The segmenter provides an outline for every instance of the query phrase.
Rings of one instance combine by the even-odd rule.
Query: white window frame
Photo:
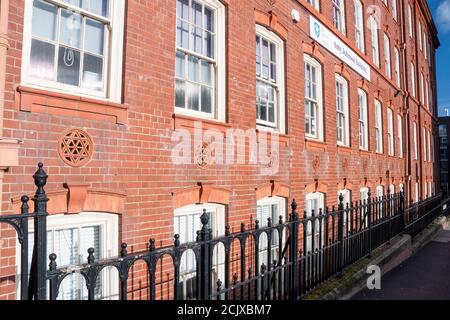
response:
[[[320,0],[308,0],[306,1],[310,4],[319,11],[320,11]]]
[[[323,236],[324,232],[320,236],[319,232],[319,228],[320,226],[317,218],[315,221],[316,224],[315,229],[316,233],[314,234],[315,242],[314,240],[315,248],[312,248],[312,223],[310,222],[307,223],[306,251],[307,249],[306,255],[308,251],[313,251],[319,248],[318,243],[319,245],[319,236],[322,237],[322,244],[323,242]],[[325,205],[324,200],[325,202],[325,194],[320,192],[315,192],[311,193],[308,193],[305,198],[306,202],[306,217],[312,217],[312,211],[308,210],[308,201],[317,200],[318,203],[317,212],[315,210],[315,216],[319,216],[319,211],[320,209],[324,210]],[[323,219],[322,222],[323,225]]]
[[[173,104],[175,114],[185,115],[198,118],[211,119],[221,122],[226,122],[226,20],[225,7],[219,0],[195,0],[215,10],[215,38],[214,45],[216,59],[211,59],[200,54],[184,48],[179,48],[175,41],[175,55],[178,50],[187,54],[207,60],[214,61],[216,65],[215,74],[212,76],[215,78],[212,105],[212,113],[208,113],[175,106],[175,98]]]
[[[419,184],[416,180],[415,185],[415,201],[416,203],[419,202]]]
[[[387,128],[388,148],[388,154],[389,156],[393,156],[395,155],[394,146],[394,127],[393,112],[391,108],[387,108]]]
[[[412,12],[412,8],[410,4],[408,4],[408,14],[409,30],[409,35],[411,39],[413,36],[413,32],[414,30],[413,25]]]
[[[287,200],[282,197],[275,196],[273,197],[266,197],[261,199],[257,201],[257,206],[278,205],[278,214],[275,220],[271,216],[272,222],[272,226],[278,225],[279,220],[279,216],[282,216],[284,222],[286,219],[286,208]],[[264,259],[265,256],[267,256],[267,247],[261,246],[261,241],[265,241],[260,238],[259,263],[259,268],[264,263],[267,267],[267,259]],[[273,259],[278,259],[278,251],[279,245],[271,243],[271,250]],[[268,226],[268,220],[262,221],[257,216],[256,219],[259,220],[259,224],[260,228]],[[285,234],[283,231],[282,238],[282,247],[283,249],[286,239]],[[275,235],[272,233],[272,237]]]
[[[346,209],[348,203],[348,207],[351,207],[351,190],[347,189],[342,189],[338,191],[338,204],[339,202],[340,195],[342,195],[344,199],[343,200],[343,208]],[[347,212],[344,211],[343,218],[343,225],[344,237],[347,236],[345,231],[347,230]]]
[[[394,48],[394,66],[395,80],[398,87],[402,86],[401,85],[401,81],[400,66],[400,56],[398,48],[395,45]]]
[[[368,112],[367,93],[363,90],[359,88],[358,89],[358,93],[359,115],[359,145],[361,150],[368,150],[368,136],[369,132],[368,125]],[[361,104],[362,101],[362,106]]]
[[[417,128],[417,124],[415,121],[413,124],[413,130],[414,148],[414,160],[418,160],[418,143]]]
[[[390,184],[389,189],[389,193],[390,195],[394,195],[396,191],[395,185],[394,184]]]
[[[425,90],[424,79],[424,75],[422,72],[420,78],[421,91],[421,95],[420,100],[422,103],[423,105],[425,102]]]
[[[424,185],[424,195],[425,199],[428,198],[428,184],[425,180]]]
[[[82,213],[71,215],[64,214],[50,215],[47,218],[47,230],[57,230],[73,228],[78,228],[90,226],[100,226],[101,232],[102,259],[110,258],[118,256],[119,240],[119,217],[117,214],[98,212],[80,212]],[[118,273],[116,269],[108,268],[101,273],[102,293],[105,293],[103,299],[110,300],[119,300]],[[17,240],[16,245],[16,291],[17,297],[20,297],[21,279],[20,275],[21,257],[21,247]],[[29,234],[34,233],[34,224],[29,224]],[[83,288],[85,288],[85,281],[83,277]],[[58,264],[58,256],[56,261]]]
[[[413,62],[410,63],[411,79],[411,92],[413,97],[416,98],[416,79],[415,70],[415,66]]]
[[[387,34],[385,32],[384,34],[384,44],[385,68],[385,72],[389,79],[393,78],[392,77],[391,62],[390,43],[390,40]]]
[[[284,41],[274,33],[263,26],[256,24],[256,34],[261,37],[266,39],[275,44],[276,48],[277,61],[276,64],[276,84],[270,80],[266,80],[261,77],[256,77],[257,81],[264,82],[274,87],[277,95],[275,110],[275,122],[273,123],[266,121],[256,119],[258,129],[280,132],[284,134],[286,132],[285,123],[286,119],[285,94],[285,73],[284,50]]]
[[[175,226],[175,218],[182,216],[201,215],[204,209],[208,212],[210,212],[215,215],[213,220],[214,224],[212,227],[212,235],[214,239],[225,235],[225,230],[226,208],[224,205],[211,203],[188,205],[174,210],[174,219],[173,223],[174,233],[176,233]],[[224,262],[225,264],[223,248],[220,245],[215,248],[219,248],[213,256],[213,286],[218,279],[223,279],[224,271]],[[187,266],[186,264],[187,271],[182,274],[180,269],[180,282],[182,285],[183,297],[187,294],[186,282],[196,276],[196,266],[190,266],[191,262],[189,258],[184,255],[183,256],[186,260]],[[193,226],[188,224],[192,222],[189,221],[185,228],[187,229],[193,228]],[[194,239],[186,241],[189,242],[193,242],[196,240]],[[193,254],[193,252],[189,250],[189,254]],[[201,227],[201,223],[199,223],[200,229]],[[179,239],[182,239],[181,234]],[[181,242],[182,244],[186,242]]]
[[[398,153],[400,158],[403,158],[403,118],[399,113],[397,116],[397,123],[398,141]]]
[[[427,131],[428,145],[428,161],[431,162],[431,137],[431,133],[428,129]]]
[[[379,45],[378,24],[376,20],[373,16],[370,16],[369,21],[370,21],[371,39],[371,45],[372,51],[371,49],[372,58],[372,62],[378,67],[380,67],[380,58]]]
[[[399,20],[398,19],[397,1],[398,0],[392,0],[392,16],[395,21]]]
[[[361,52],[365,53],[364,27],[364,13],[363,6],[360,0],[354,0],[354,9],[355,31],[355,38],[356,46]]]
[[[423,128],[423,149],[424,161],[427,161],[427,145],[426,132],[426,128]]]
[[[331,0],[332,10],[333,15],[332,20],[333,18],[333,24],[341,33],[345,35],[346,33],[346,21],[345,16],[346,18],[345,5],[345,1],[339,1],[339,5],[335,5],[334,1],[337,1],[335,0]],[[335,20],[334,16],[336,12],[339,12],[340,16],[340,20]],[[340,21],[340,26],[339,24]]]
[[[369,193],[370,189],[368,187],[364,187],[360,189],[360,199],[361,203],[364,203],[365,200],[367,205],[369,198]],[[363,212],[363,208],[361,211],[360,209],[360,215],[361,219],[365,221],[365,227],[368,227],[368,221],[369,220],[365,219],[365,212]]]
[[[382,105],[380,101],[379,100],[375,100],[375,122],[376,148],[376,152],[382,154],[383,152],[383,126]]]
[[[304,55],[305,73],[305,84],[306,82],[306,65],[308,64],[313,67],[316,71],[316,88],[317,100],[315,101],[311,99],[306,97],[306,84],[305,87],[305,103],[308,99],[317,105],[315,113],[316,117],[315,123],[316,127],[315,134],[312,134],[305,131],[306,138],[314,140],[323,141],[323,97],[322,74],[322,66],[317,60],[306,54]],[[306,103],[305,105],[305,117],[306,115]],[[306,128],[306,118],[305,120],[305,130]]]
[[[336,88],[338,83],[342,85],[343,97],[342,95],[343,110],[338,110],[337,91],[336,94],[336,105],[337,119],[341,114],[343,118],[343,129],[342,127],[343,140],[341,141],[337,140],[337,144],[343,146],[349,146],[349,107],[348,86],[348,82],[345,78],[338,74],[336,74]],[[338,118],[337,120],[337,127],[339,131],[338,124]]]
[[[424,49],[424,56],[427,61],[428,58],[428,43],[426,31],[425,29],[423,33]]]
[[[77,12],[82,12],[88,16],[94,16],[108,25],[109,35],[105,33],[106,44],[104,50],[104,60],[103,69],[104,87],[103,91],[96,91],[77,86],[32,77],[28,74],[30,62],[32,31],[33,1],[25,1],[23,39],[21,77],[21,85],[28,86],[34,88],[75,95],[95,99],[121,103],[122,95],[122,82],[123,77],[122,73],[125,23],[125,1],[121,0],[110,1],[110,18],[101,17],[59,0],[52,0],[47,2]],[[56,44],[56,40],[51,42]]]
[[[420,20],[418,22],[418,35],[419,45],[420,51],[423,51],[422,34],[422,24]]]
[[[425,82],[425,104],[428,110],[430,109],[429,100],[429,84],[427,79]]]
[[[384,192],[384,186],[382,185],[378,185],[376,188],[376,196],[379,197],[383,197],[385,195]]]

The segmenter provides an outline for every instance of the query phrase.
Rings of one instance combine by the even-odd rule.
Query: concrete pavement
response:
[[[434,239],[427,244],[416,254],[385,275],[381,279],[381,290],[371,290],[365,289],[354,297],[353,300],[414,300],[421,299],[450,300],[450,229],[439,230]]]

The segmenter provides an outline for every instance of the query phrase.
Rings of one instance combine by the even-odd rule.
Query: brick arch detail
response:
[[[257,201],[264,198],[269,197],[279,196],[280,197],[289,198],[290,194],[290,189],[288,185],[283,184],[276,182],[272,182],[258,186],[255,190],[256,190],[256,199]]]
[[[344,189],[348,190],[353,191],[352,188],[353,190],[353,183],[348,181],[344,179],[344,180],[338,183],[337,185],[337,189],[340,190],[344,190]]]
[[[314,41],[311,43],[303,42],[302,46],[303,48],[303,52],[311,56],[315,59],[319,61],[322,65],[324,65],[326,58],[325,60],[325,56],[320,49],[318,44]]]
[[[369,180],[365,178],[366,179],[361,180],[359,185],[360,189],[363,188],[367,187],[372,193],[373,189],[373,188],[375,184]]]
[[[255,9],[255,23],[262,25],[267,28],[271,31],[275,33],[284,40],[286,41],[288,36],[288,29],[279,22],[276,14],[272,12],[266,13]]]
[[[47,192],[47,197],[49,200],[47,204],[47,210],[50,215],[59,214],[77,214],[81,212],[103,212],[121,214],[124,212],[124,207],[126,195],[125,193],[115,192],[89,188],[89,186],[85,184],[66,184],[64,186],[65,190],[56,190]],[[21,202],[21,197],[19,196],[11,199],[12,208],[16,213],[20,212]],[[34,202],[29,200],[30,212],[34,212]],[[29,195],[30,199],[32,199],[34,195]]]
[[[359,88],[363,89],[366,93],[367,94],[369,94],[369,88],[367,80],[365,78],[361,78],[361,79],[357,81],[357,84]]]
[[[324,183],[317,181],[313,182],[315,183],[306,184],[305,186],[305,190],[306,194],[318,192],[325,194],[327,193],[328,189],[328,185]]]
[[[350,82],[351,79],[351,75],[349,69],[346,64],[342,62],[343,63],[336,63],[334,68],[336,73],[340,75],[345,78],[347,82]]]
[[[204,185],[199,186],[186,188],[172,193],[172,197],[174,209],[180,208],[188,205],[206,203],[216,203],[224,205],[229,205],[230,201],[230,197],[231,191],[227,189],[212,186]]]

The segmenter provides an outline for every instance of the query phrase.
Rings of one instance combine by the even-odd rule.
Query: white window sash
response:
[[[276,81],[271,81],[260,76],[256,76],[256,80],[271,86],[275,89],[276,95],[275,99],[274,122],[267,121],[256,119],[258,129],[278,131],[277,132],[286,133],[285,122],[285,84],[284,48],[284,42],[277,35],[260,25],[256,25],[256,34],[263,39],[263,38],[275,45],[276,51]]]
[[[33,1],[25,1],[23,41],[22,54],[21,83],[22,85],[61,93],[72,94],[83,97],[94,98],[98,100],[111,101],[117,103],[121,103],[122,95],[122,71],[123,57],[124,35],[124,23],[125,1],[121,0],[114,1],[110,1],[110,17],[106,18],[87,11],[58,0],[45,1],[52,4],[60,8],[74,11],[84,16],[106,24],[104,53],[103,54],[103,91],[99,91],[93,90],[79,86],[71,85],[43,79],[35,78],[29,75],[31,44],[31,38],[39,39],[32,34]],[[61,45],[65,47],[68,45],[62,44],[55,46],[55,64],[57,64],[58,53],[57,50]],[[55,44],[60,43],[55,40],[45,39],[45,42]],[[80,80],[82,77],[83,71],[83,67],[80,63]],[[60,31],[57,25],[56,32]],[[57,22],[60,20],[58,13]],[[84,50],[78,49],[83,54]]]
[[[315,70],[316,86],[316,90],[317,100],[314,100],[305,93],[305,100],[311,101],[315,104],[317,109],[315,113],[316,120],[315,121],[315,135],[307,132],[305,133],[306,137],[315,140],[323,141],[323,113],[322,90],[322,68],[320,64],[314,59],[308,55],[304,55],[305,71],[305,82],[306,80],[306,66],[308,65]],[[305,114],[306,116],[306,109]]]

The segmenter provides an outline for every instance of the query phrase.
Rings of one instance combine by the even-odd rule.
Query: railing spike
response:
[[[127,256],[127,245],[124,241],[121,245],[121,257],[123,258]]]
[[[94,255],[95,249],[91,247],[91,248],[88,249],[88,264],[93,264],[95,263],[95,259]]]
[[[50,263],[49,262],[49,267],[50,271],[55,271],[57,268],[57,262],[56,264],[57,255],[54,253],[53,253],[49,255]]]

